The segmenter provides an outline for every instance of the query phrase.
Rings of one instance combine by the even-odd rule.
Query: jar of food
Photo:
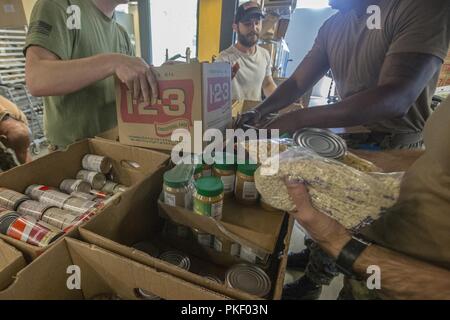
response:
[[[203,177],[207,177],[212,176],[212,167],[214,166],[204,163],[203,166],[202,171],[202,175]]]
[[[236,200],[241,203],[249,205],[257,203],[259,195],[255,183],[254,175],[258,165],[254,164],[239,164],[236,175],[235,194]]]
[[[183,164],[177,166],[164,174],[164,203],[171,206],[184,207],[182,208],[191,209],[192,207],[192,190],[190,184],[192,177],[192,166]]]
[[[192,232],[197,243],[205,247],[211,248],[213,245],[213,235],[203,232],[197,229],[192,229]]]
[[[202,164],[197,164],[199,165],[195,165],[194,176],[194,180],[197,180],[203,177],[203,171],[204,165]]]
[[[226,197],[232,196],[234,192],[235,181],[236,175],[236,165],[235,167],[236,159],[233,154],[221,153],[216,155],[215,162],[213,169],[213,176],[219,177],[222,181],[224,186],[224,193]]]
[[[211,217],[217,220],[221,220],[222,216],[224,193],[224,185],[220,178],[216,177],[205,177],[200,179],[195,182],[196,189],[194,195],[194,212],[197,214]]]
[[[214,250],[217,252],[233,256],[239,257],[240,253],[240,245],[231,241],[227,239],[218,237],[216,236],[214,239]]]

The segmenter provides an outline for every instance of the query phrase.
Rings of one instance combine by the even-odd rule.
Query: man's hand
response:
[[[249,128],[245,126],[256,126],[257,123],[261,120],[261,116],[260,112],[255,109],[248,111],[238,115],[238,116],[234,125],[235,130],[236,129],[240,128],[244,129],[248,129]]]
[[[313,207],[308,191],[303,182],[304,181],[286,178],[285,182],[290,196],[296,206],[297,211],[292,213],[291,213],[307,232],[311,238],[315,241],[328,253],[333,257],[337,257],[340,252],[345,245],[351,238],[350,233],[340,223],[321,212],[320,212]]]
[[[121,81],[127,85],[128,89],[132,91],[132,95],[135,102],[139,101],[143,99],[146,102],[150,102],[156,100],[158,97],[158,84],[151,68],[143,59],[124,55],[117,55],[115,63],[115,73],[119,79]]]

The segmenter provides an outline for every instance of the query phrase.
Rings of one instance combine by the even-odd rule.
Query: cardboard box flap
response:
[[[0,290],[4,289],[12,283],[15,276],[18,272],[26,266],[22,253],[17,250],[13,247],[4,242],[5,241],[0,240]]]
[[[243,207],[231,201],[224,205],[222,221],[218,221],[210,217],[201,216],[183,208],[168,206],[159,200],[160,215],[168,217],[176,223],[196,228],[208,233],[260,250],[271,255],[274,252],[285,214],[276,212],[269,212],[257,207]]]
[[[161,272],[168,272],[175,276],[186,280],[193,284],[203,286],[206,280],[201,276],[184,270],[130,247],[118,243],[108,239],[82,227],[80,229],[80,233],[83,240],[101,247],[107,250],[118,254],[122,256],[155,269]],[[223,295],[236,299],[245,300],[255,300],[255,297],[242,291],[233,290],[223,285],[208,281],[208,287]]]
[[[214,299],[218,300],[229,299],[225,296],[195,285],[166,273],[158,271],[153,268],[125,258],[116,254],[106,251],[94,245],[90,245],[73,239],[66,239],[69,250],[74,264],[80,266],[82,273],[83,293],[86,298],[91,298],[99,293],[97,288],[98,284],[90,281],[96,277],[97,282],[101,280],[105,283],[120,297],[124,299],[136,299],[136,289],[143,289],[155,295],[165,299],[186,300],[210,300]],[[83,278],[83,273],[88,275]]]

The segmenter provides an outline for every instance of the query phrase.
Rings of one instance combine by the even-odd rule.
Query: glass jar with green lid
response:
[[[222,181],[224,185],[224,192],[225,196],[232,196],[234,191],[235,182],[236,174],[236,158],[234,154],[224,153],[219,153],[215,155],[215,163],[213,167],[213,176],[219,177]]]
[[[203,177],[195,182],[196,190],[194,194],[194,212],[197,214],[211,217],[217,220],[221,220],[222,216],[224,193],[224,187],[223,183],[220,178],[216,177]]]
[[[164,174],[164,201],[167,205],[181,207],[188,209],[192,209],[192,189],[190,185],[192,179],[193,171],[193,165],[188,165],[182,164],[175,166],[172,170],[168,171]]]
[[[254,176],[255,172],[258,167],[256,164],[239,164],[237,170],[236,176],[235,193],[236,200],[241,203],[250,205],[257,203],[259,196],[256,186]]]

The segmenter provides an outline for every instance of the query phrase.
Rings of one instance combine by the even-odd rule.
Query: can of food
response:
[[[216,236],[215,238],[214,236],[214,250],[220,253],[227,254],[233,256],[239,257],[240,253],[241,247],[238,243],[234,243],[224,238],[220,238]]]
[[[120,184],[119,184],[114,188],[113,192],[114,194],[121,193],[125,192],[128,188],[127,186]]]
[[[97,212],[96,208],[93,208],[93,209],[81,215],[75,220],[74,219],[73,224],[67,227],[63,230],[66,234],[67,233],[74,228],[80,226],[91,219]]]
[[[69,194],[72,195],[70,196],[77,198],[90,201],[102,201],[102,199],[98,199],[96,196],[89,193],[85,193],[76,191]]]
[[[160,297],[153,294],[141,288],[136,288],[135,290],[135,294],[137,298],[144,300],[161,300],[161,298]]]
[[[213,247],[214,240],[214,236],[210,234],[203,232],[197,229],[192,229],[193,234],[196,241],[198,243],[203,246],[211,248],[212,247]]]
[[[164,261],[174,265],[185,270],[189,271],[191,264],[191,262],[188,256],[182,253],[175,251],[169,251],[162,254],[161,253],[160,259]]]
[[[44,227],[38,223],[39,222],[31,217],[24,217],[20,216],[13,219],[9,219],[7,223],[8,225],[5,234],[17,240],[25,242],[34,246],[42,247],[46,247],[59,238],[65,233],[61,232],[56,232]],[[2,222],[2,228],[4,232],[4,227]]]
[[[309,149],[313,151],[322,157],[334,159],[338,160],[343,159],[347,151],[347,146],[345,140],[333,133],[327,130],[323,129],[309,128],[305,128],[300,130],[295,133],[293,139],[296,145]]]
[[[26,189],[25,194],[34,200],[38,201],[41,199],[40,198],[45,191],[53,190],[55,189],[48,186],[33,184],[35,185],[31,185]]]
[[[181,225],[176,224],[168,220],[167,219],[165,226],[165,230],[164,230],[167,236],[185,239],[189,239],[191,231],[188,227]]]
[[[205,177],[200,179],[195,182],[196,190],[194,194],[194,206],[193,204],[194,213],[205,216],[211,217],[217,220],[221,220],[222,218],[224,197],[224,187],[223,183],[220,178],[216,177]]]
[[[93,171],[104,174],[108,174],[111,171],[112,167],[112,163],[110,159],[106,157],[96,155],[88,154],[83,157],[82,161],[82,165],[83,169],[91,171]]]
[[[150,255],[150,256],[157,257],[160,255],[159,249],[151,243],[148,241],[142,241],[144,242],[139,242],[133,245],[132,247],[137,250],[144,252]]]
[[[9,227],[13,221],[20,217],[20,215],[16,212],[5,210],[7,211],[4,211],[0,212],[0,233],[6,235]]]
[[[115,189],[118,185],[119,184],[112,181],[107,181],[101,190],[101,191],[106,193],[113,194]]]
[[[82,180],[68,179],[61,181],[60,188],[60,190],[68,194],[70,194],[74,192],[78,192],[89,193],[92,188],[91,187],[90,183],[86,182]]]
[[[70,197],[64,204],[62,209],[66,210],[80,214],[83,214],[93,208],[97,205],[97,203],[93,201],[85,200],[74,197]]]
[[[30,199],[29,198],[29,197],[25,195],[15,191],[3,188],[0,188],[0,206],[6,209],[14,211],[17,210],[18,206],[23,202]]]
[[[41,220],[47,223],[60,229],[61,230],[63,230],[72,225],[79,217],[79,215],[75,214],[75,213],[57,208],[48,208],[50,209],[46,210],[42,216]]]
[[[17,210],[17,212],[21,215],[34,217],[35,219],[40,220],[43,214],[47,209],[51,208],[52,207],[48,205],[40,202],[31,200],[27,200],[20,204]]]
[[[106,182],[106,178],[104,174],[93,171],[84,170],[80,170],[77,174],[76,178],[84,181],[90,183],[93,189],[100,190],[102,189]]]
[[[244,260],[253,264],[261,264],[265,265],[268,261],[270,255],[260,250],[254,249],[250,247],[242,245],[240,248],[240,253],[239,257],[243,260]]]
[[[226,274],[225,279],[225,284],[231,288],[241,290],[250,294],[256,296],[260,298],[265,298],[269,295],[272,286],[271,281],[267,273],[257,266],[244,264],[238,264],[229,269]]]
[[[43,192],[39,199],[40,202],[50,206],[54,206],[62,209],[66,201],[71,198],[71,196],[61,192],[54,190],[50,190]]]
[[[203,277],[207,280],[220,284],[222,284],[223,283],[221,279],[218,277],[214,275],[204,275]]]
[[[93,189],[90,192],[90,194],[95,196],[96,198],[104,200],[109,198],[110,196],[110,195],[101,191],[100,191]]]

